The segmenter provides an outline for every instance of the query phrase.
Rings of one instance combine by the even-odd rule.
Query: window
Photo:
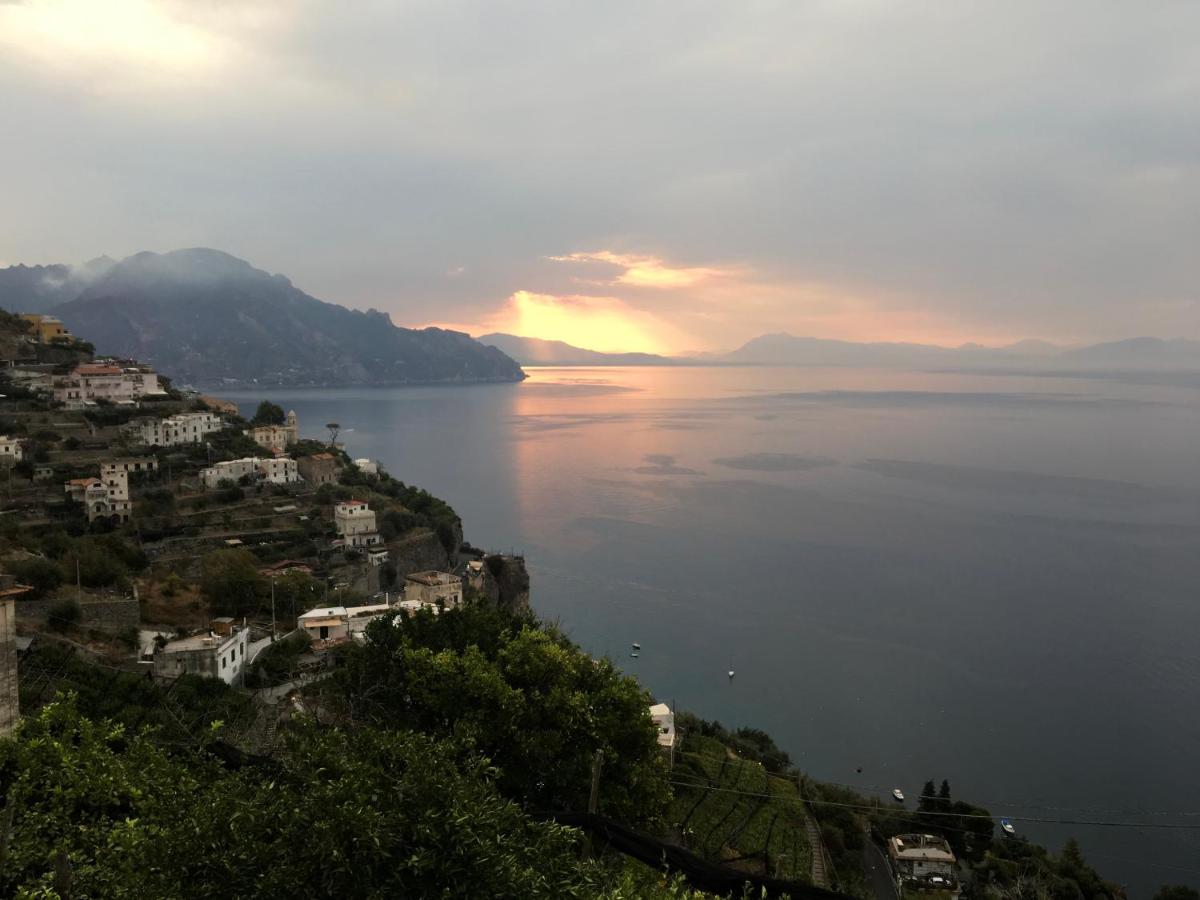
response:
[[[223,657],[221,659],[221,669],[225,669],[227,665],[227,659]]]

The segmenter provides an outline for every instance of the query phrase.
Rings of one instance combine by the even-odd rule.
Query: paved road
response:
[[[889,865],[882,851],[868,836],[865,836],[865,845],[862,852],[863,869],[873,890],[876,900],[899,900],[899,898]]]

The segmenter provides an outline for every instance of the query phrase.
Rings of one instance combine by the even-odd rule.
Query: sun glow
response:
[[[606,352],[664,352],[665,348],[659,337],[660,329],[649,315],[633,309],[616,297],[562,296],[534,293],[522,290],[514,293],[494,322],[499,329],[522,336],[561,341],[584,348]]]
[[[214,64],[219,56],[217,43],[210,34],[192,25],[173,18],[159,5],[143,0],[30,0],[24,3],[0,5],[0,43],[49,67],[59,69],[81,69],[112,64],[164,71],[186,71]]]

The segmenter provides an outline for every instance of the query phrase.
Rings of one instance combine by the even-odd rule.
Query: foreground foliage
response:
[[[146,730],[135,732],[110,720],[93,721],[80,715],[72,698],[51,704],[23,724],[16,740],[0,743],[0,778],[11,822],[0,884],[3,896],[47,896],[61,877],[60,851],[69,862],[72,896],[147,897],[435,896],[566,897],[594,895],[586,870],[578,864],[574,831],[533,820],[495,791],[487,765],[478,759],[465,767],[458,751],[422,735],[364,729],[353,734],[304,726],[293,737],[290,750],[278,767],[247,767],[231,772],[205,753],[169,754]]]
[[[497,783],[504,794],[536,810],[585,810],[594,752],[601,752],[603,772],[599,811],[627,822],[652,822],[664,815],[668,794],[666,769],[648,713],[649,697],[634,680],[620,674],[608,661],[595,661],[561,636],[540,627],[532,616],[512,614],[477,602],[436,615],[425,612],[372,623],[365,646],[352,648],[334,682],[337,697],[352,720],[382,727],[403,727],[446,738],[487,756],[498,769]]]

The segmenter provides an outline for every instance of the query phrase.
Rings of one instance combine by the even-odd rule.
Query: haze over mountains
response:
[[[732,352],[673,357],[650,354],[601,353],[558,342],[495,333],[481,336],[478,340],[502,350],[523,365],[804,365],[827,366],[972,368],[1000,370],[1010,368],[1073,371],[1111,370],[1166,371],[1200,371],[1200,341],[1142,337],[1071,348],[1061,347],[1045,341],[1029,339],[996,348],[971,343],[955,347],[910,343],[875,342],[868,343],[795,336],[783,332],[756,337]]]
[[[15,312],[54,312],[72,332],[92,341],[99,353],[141,359],[186,384],[235,386],[242,385],[318,386],[518,381],[525,376],[518,365],[501,351],[480,344],[463,333],[434,328],[412,329],[396,327],[386,314],[373,310],[357,311],[310,297],[281,275],[272,275],[222,251],[200,248],[158,254],[145,251],[118,262],[102,258],[81,266],[16,266],[0,270],[0,306]]]

